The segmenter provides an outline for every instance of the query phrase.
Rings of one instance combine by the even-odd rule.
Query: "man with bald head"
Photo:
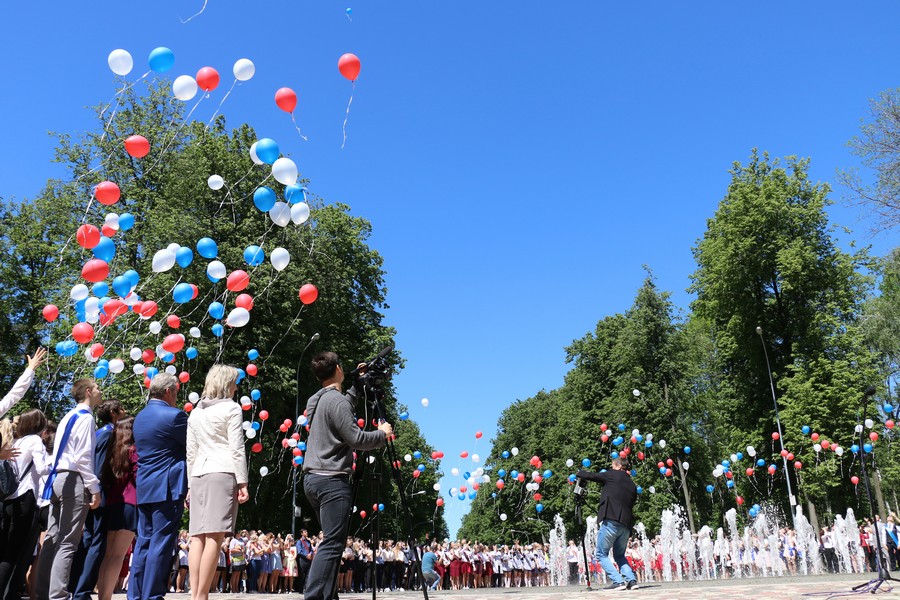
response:
[[[138,516],[138,529],[134,548],[127,600],[159,600],[165,596],[168,576],[188,487],[186,461],[187,414],[175,406],[179,384],[174,375],[159,372],[152,380],[150,386],[150,399],[145,408],[138,413],[133,424],[133,430],[138,461],[136,484]]]

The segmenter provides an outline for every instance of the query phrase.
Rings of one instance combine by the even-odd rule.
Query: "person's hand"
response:
[[[0,449],[0,460],[9,460],[18,457],[20,454],[20,450],[17,448],[8,447],[6,448]]]
[[[241,484],[238,488],[238,501],[241,505],[249,500],[247,484]]]
[[[365,373],[367,369],[367,363],[363,362],[357,365],[357,371],[360,375],[365,374]]]
[[[97,492],[92,494],[92,498],[89,507],[92,510],[96,509],[100,507],[101,497],[99,492]]]
[[[189,510],[190,508],[190,490],[188,490],[184,501],[184,506],[185,510]]]
[[[42,364],[46,361],[48,354],[47,350],[43,347],[39,347],[35,352],[33,356],[27,356],[27,367],[34,371]]]
[[[387,422],[382,422],[384,423],[379,424],[378,429],[384,432],[387,440],[393,435],[393,430],[391,424]]]

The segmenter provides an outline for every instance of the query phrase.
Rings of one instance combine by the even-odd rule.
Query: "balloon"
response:
[[[190,301],[193,296],[193,290],[189,284],[181,282],[174,287],[172,294],[174,301],[178,303],[185,303]]]
[[[213,259],[217,257],[218,251],[217,245],[215,241],[208,237],[204,237],[199,240],[196,247],[199,254],[203,257],[209,259]]]
[[[181,322],[180,318],[177,315],[169,314],[166,319],[167,325],[175,329],[180,328]]]
[[[870,443],[866,443],[863,445],[863,449],[865,453],[871,453],[873,449],[873,447]]]
[[[663,438],[663,440],[660,440],[658,444],[660,448],[665,448],[666,444],[666,442]]]
[[[513,447],[511,450],[511,454],[516,457],[519,453],[519,449],[517,447]]]
[[[59,312],[58,307],[52,304],[47,304],[49,305],[45,305],[42,311],[43,318],[48,322],[53,322],[58,318]]]
[[[864,421],[866,429],[867,428],[872,428],[874,425],[874,421],[871,419],[867,419]]]
[[[176,259],[176,263],[182,268],[186,268],[192,263],[193,259],[193,251],[188,247],[183,246],[178,248],[175,252]]]
[[[197,72],[196,79],[197,85],[206,92],[211,92],[219,85],[220,77],[216,69],[209,67],[203,67]]]
[[[292,113],[295,109],[297,104],[297,97],[295,92],[291,89],[287,87],[282,87],[275,92],[275,99],[276,105],[282,110],[288,113]]]
[[[299,291],[299,297],[301,301],[304,305],[309,305],[316,301],[318,297],[318,290],[314,285],[310,284],[304,284]]]
[[[211,327],[211,331],[215,337],[220,337],[224,334],[224,329],[222,325],[217,323]]]
[[[183,335],[179,334],[169,334],[164,340],[162,344],[163,349],[172,353],[176,353],[182,350],[185,344],[185,339]]]
[[[686,445],[683,449],[684,453],[686,454],[690,454],[691,452],[691,447],[687,446]]]
[[[244,270],[236,270],[228,275],[226,286],[229,291],[236,292],[246,289],[250,281],[249,275]]]
[[[261,161],[256,153],[256,150],[258,142],[254,142],[249,149],[249,153],[251,157],[253,164],[260,165],[264,164],[262,160]]]
[[[101,236],[99,241],[92,250],[94,257],[108,263],[114,258],[116,250],[115,244],[109,237]]]
[[[298,175],[298,169],[294,161],[289,158],[283,157],[277,159],[272,166],[272,173],[276,181],[285,185],[292,185],[296,183]]]
[[[427,398],[422,398],[421,401],[422,406],[424,407],[428,407],[429,405],[429,399]],[[443,453],[441,453],[441,458],[443,457]]]
[[[198,351],[196,348],[192,347],[186,350],[185,355],[188,359],[193,359],[197,357],[198,355]]]
[[[246,248],[243,253],[243,257],[247,264],[254,267],[259,265],[265,260],[265,253],[258,245],[251,245]]]
[[[224,264],[218,260],[214,260],[207,265],[207,276],[211,281],[216,282],[224,278],[227,274],[227,270]]]
[[[98,259],[91,259],[85,263],[82,269],[82,277],[86,280],[94,283],[102,281],[109,275],[109,266],[105,261]]]
[[[173,67],[175,59],[174,54],[169,48],[163,47],[158,47],[149,54],[148,62],[151,70],[157,73],[165,73]]]
[[[123,298],[127,296],[131,293],[133,287],[129,279],[121,275],[113,278],[112,285],[113,291],[118,295]]]
[[[236,60],[233,66],[233,74],[238,81],[248,81],[255,75],[255,65],[251,60],[244,58]]]
[[[587,468],[591,466],[591,462],[590,459],[586,458],[582,460],[582,466],[585,468]]]
[[[885,427],[891,430],[895,427],[895,423],[893,419],[889,419],[885,421]]]
[[[255,377],[258,373],[258,369],[257,365],[251,363],[247,365],[246,370],[247,374]]]
[[[252,310],[254,304],[254,300],[252,296],[248,294],[240,294],[235,300],[235,305],[238,307],[243,308],[247,310]]]
[[[260,355],[257,349],[252,349],[248,351],[248,357],[250,360],[254,360],[258,359]]]
[[[858,485],[859,481],[859,478],[855,475],[850,478],[851,479],[851,483],[853,483],[853,485]]]
[[[257,141],[255,151],[257,157],[265,164],[273,165],[279,157],[280,151],[278,145],[274,140],[268,138],[264,138]]]
[[[109,206],[117,203],[120,198],[121,193],[118,185],[110,181],[103,181],[95,186],[94,191],[94,195],[101,204]]]
[[[87,323],[82,322],[75,325],[72,330],[72,334],[73,338],[77,343],[82,344],[87,342],[93,339],[94,333],[93,327]]]
[[[152,301],[146,301],[142,303],[141,308],[139,312],[142,318],[151,318],[158,311],[158,306],[156,302]]]
[[[870,440],[873,441],[873,442],[878,440],[879,435],[877,432],[873,431],[869,433],[869,436]]]
[[[138,135],[133,135],[125,139],[124,143],[126,151],[129,155],[135,158],[143,158],[150,152],[150,143],[145,137]]]
[[[103,312],[111,318],[114,318],[122,315],[128,312],[128,308],[122,300],[114,299],[109,299],[103,306]]]
[[[308,220],[310,213],[309,207],[304,201],[291,206],[291,219],[296,225],[300,225]]]
[[[76,233],[76,242],[82,247],[88,249],[92,249],[100,242],[101,234],[98,228],[90,224],[83,224],[78,229]]]
[[[149,331],[153,334],[159,334],[161,331],[161,325],[159,322],[155,321],[149,324]]]
[[[108,64],[113,73],[120,76],[125,76],[133,69],[133,59],[130,53],[123,49],[115,49],[108,56]]]
[[[351,53],[346,53],[339,58],[338,65],[340,73],[346,78],[351,81],[355,81],[360,73],[361,65],[359,58],[355,55]]]
[[[253,202],[257,209],[263,212],[267,212],[275,206],[276,200],[275,192],[270,188],[263,186],[261,186],[254,191],[253,198]]]
[[[290,261],[290,254],[285,248],[279,247],[273,250],[270,256],[270,260],[275,271],[282,271],[286,268]]]
[[[173,268],[176,262],[176,253],[168,249],[164,249],[156,252],[152,259],[152,270],[156,273],[165,272]]]
[[[174,80],[173,87],[173,93],[178,100],[185,101],[189,101],[197,94],[198,86],[194,78],[188,75],[181,75]]]
[[[246,308],[237,307],[230,312],[226,320],[226,324],[232,327],[243,327],[250,321],[250,313]]]

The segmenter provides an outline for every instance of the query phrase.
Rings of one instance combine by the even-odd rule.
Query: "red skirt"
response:
[[[461,561],[457,559],[452,559],[449,566],[450,576],[453,577],[459,577],[461,573]]]
[[[461,568],[460,570],[462,575],[466,575],[471,574],[473,573],[472,564],[467,562],[462,562],[461,560]]]
[[[484,564],[484,568],[483,575],[487,577],[492,577],[493,573],[493,567],[491,562],[488,562]]]

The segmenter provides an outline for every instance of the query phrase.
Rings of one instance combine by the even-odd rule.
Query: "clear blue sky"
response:
[[[643,3],[579,2],[556,3],[259,1],[254,3],[211,0],[203,14],[182,25],[203,1],[18,3],[7,7],[6,27],[0,43],[4,56],[0,193],[7,199],[33,196],[48,177],[60,175],[46,131],[78,132],[94,126],[86,106],[108,101],[116,88],[105,58],[115,47],[130,50],[137,62],[130,79],[146,71],[146,56],[156,46],[170,46],[177,58],[172,77],[212,65],[223,74],[223,86],[195,114],[208,120],[232,79],[230,66],[241,56],[256,62],[256,77],[235,90],[222,109],[233,126],[246,121],[293,156],[315,191],[328,200],[345,202],[375,225],[371,244],[384,255],[389,289],[387,323],[396,327],[407,368],[396,380],[399,394],[431,443],[446,452],[445,472],[457,465],[460,450],[474,450],[474,431],[486,432],[476,451],[486,456],[500,411],[512,402],[561,385],[566,369],[563,348],[606,315],[627,309],[648,265],[679,306],[687,308],[692,244],[701,236],[727,186],[731,161],[746,159],[754,146],[777,155],[811,156],[813,178],[829,182],[838,168],[855,164],[845,145],[867,113],[868,98],[898,84],[900,5],[894,2]],[[341,124],[351,85],[337,73],[337,58],[346,51],[359,54],[363,66],[351,112],[347,148],[340,150]],[[859,211],[836,205],[831,216],[880,255],[897,242],[888,235],[869,240]],[[304,144],[271,98],[281,85],[299,92],[298,122],[311,140]],[[448,501],[448,521],[454,533],[469,502]],[[445,477],[445,490],[460,481]]]

